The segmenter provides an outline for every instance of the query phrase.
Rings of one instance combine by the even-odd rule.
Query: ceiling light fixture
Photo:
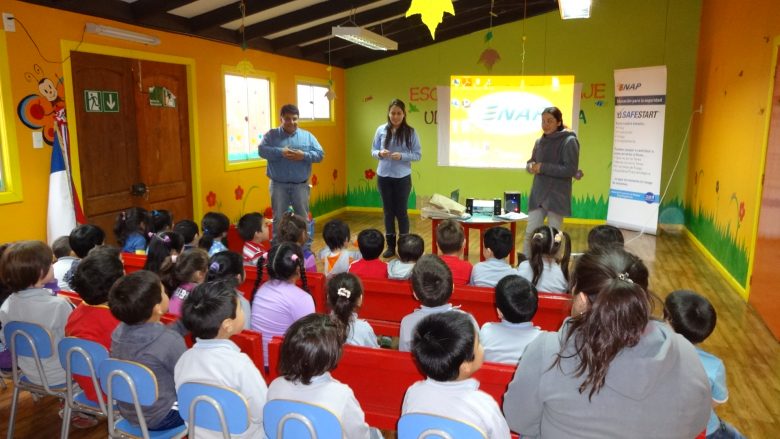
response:
[[[562,20],[570,19],[589,18],[592,0],[558,0],[559,8]]]
[[[155,46],[160,44],[160,40],[158,37],[150,35],[127,30],[108,26],[91,23],[86,23],[86,32],[99,35],[135,42],[143,44]]]
[[[398,43],[390,39],[364,28],[354,26],[336,26],[332,28],[332,35],[373,50],[398,50]]]

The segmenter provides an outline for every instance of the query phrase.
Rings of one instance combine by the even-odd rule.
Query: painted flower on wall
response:
[[[338,169],[334,169],[332,174],[333,180],[337,180],[338,174]]]
[[[243,197],[244,193],[244,189],[239,185],[235,188],[234,193],[236,201],[237,200],[241,200]]]
[[[311,185],[313,186],[317,186],[318,182],[318,178],[316,174],[313,174],[311,180]]]
[[[739,222],[741,223],[743,220],[746,213],[746,210],[744,201],[739,203],[739,209],[738,214]]]
[[[364,175],[367,180],[373,180],[376,174],[374,170],[370,168],[364,171]]]
[[[208,207],[212,207],[216,205],[217,197],[217,196],[213,191],[209,191],[209,192],[206,197],[206,200]]]

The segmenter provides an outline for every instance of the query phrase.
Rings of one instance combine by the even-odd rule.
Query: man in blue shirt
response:
[[[270,181],[271,202],[274,215],[273,222],[273,245],[278,244],[278,229],[282,216],[291,205],[295,214],[300,215],[308,220],[310,187],[308,180],[311,174],[312,163],[320,163],[324,156],[324,152],[317,140],[311,133],[298,127],[299,110],[295,105],[287,104],[281,108],[281,126],[268,131],[263,137],[258,149],[260,156],[268,161],[266,174]],[[307,246],[311,245],[311,236],[308,236]]]

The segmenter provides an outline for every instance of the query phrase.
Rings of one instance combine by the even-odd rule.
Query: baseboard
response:
[[[686,235],[690,238],[694,245],[701,253],[704,257],[710,261],[713,265],[721,274],[724,278],[739,294],[747,303],[748,299],[748,294],[747,289],[738,282],[728,271],[697,238],[687,227],[684,229]]]

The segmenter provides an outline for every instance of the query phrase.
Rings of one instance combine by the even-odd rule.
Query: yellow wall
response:
[[[745,249],[745,259],[751,258],[760,200],[758,196],[767,132],[769,93],[772,76],[773,39],[780,34],[780,3],[775,0],[752,0],[740,2],[725,0],[708,0],[703,2],[694,108],[703,107],[703,113],[694,117],[691,134],[691,144],[686,203],[693,213],[700,211],[711,217],[715,227],[730,237],[737,246]],[[704,247],[729,270],[729,257],[722,253],[719,244],[688,224]],[[744,216],[740,218],[739,205],[744,202]],[[748,271],[745,280],[738,282],[745,288]],[[748,292],[746,288],[742,292],[746,299]]]
[[[11,87],[11,102],[14,108],[23,97],[38,92],[36,83],[25,80],[25,72],[32,72],[35,64],[42,68],[46,77],[56,81],[56,75],[64,77],[67,86],[70,81],[68,67],[61,64],[63,47],[69,47],[83,38],[82,50],[189,64],[194,83],[191,92],[194,112],[191,116],[193,140],[193,156],[200,159],[194,167],[194,193],[199,198],[194,205],[209,211],[205,198],[210,191],[216,192],[220,210],[234,219],[243,211],[261,210],[270,205],[264,167],[225,172],[224,165],[222,65],[234,66],[246,59],[258,70],[273,72],[275,76],[275,108],[296,101],[295,76],[327,80],[329,73],[325,65],[249,50],[245,52],[236,47],[180,35],[133,27],[128,25],[9,0],[3,2],[3,12],[12,12],[19,21],[16,33],[5,33],[7,55],[0,46],[0,56],[7,57]],[[45,239],[48,181],[51,149],[48,145],[41,149],[32,149],[32,131],[14,117],[12,121],[18,143],[18,155],[22,171],[22,202],[0,205],[0,242],[18,239]],[[333,68],[332,73],[337,98],[335,108],[335,124],[301,125],[315,134],[326,152],[324,161],[314,166],[314,174],[331,175],[335,168],[340,176],[346,175],[344,141],[344,111],[340,101],[345,95],[343,69]],[[154,47],[83,33],[85,22],[101,23],[158,36],[162,44]],[[314,187],[311,200],[320,197],[318,191],[345,193],[344,179],[340,178],[331,184]],[[252,186],[259,186],[248,195],[247,203],[235,199],[234,190],[240,184],[246,196]],[[48,62],[41,57],[21,27],[22,22],[26,27]],[[203,213],[195,210],[194,214],[197,221]]]

